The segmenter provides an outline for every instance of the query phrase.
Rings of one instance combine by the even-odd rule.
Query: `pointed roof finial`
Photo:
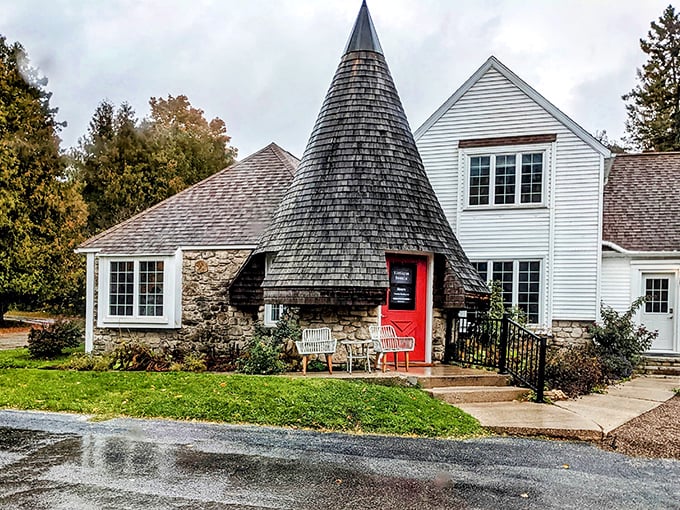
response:
[[[363,0],[362,4],[346,47],[344,54],[354,51],[371,51],[382,54],[383,52],[365,0]]]

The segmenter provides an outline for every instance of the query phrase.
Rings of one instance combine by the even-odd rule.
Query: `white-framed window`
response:
[[[541,260],[480,260],[471,262],[482,278],[490,284],[494,281],[499,281],[502,288],[504,302],[506,307],[517,307],[526,313],[528,324],[540,324],[542,285],[542,265]]]
[[[268,304],[266,303],[264,307],[264,325],[267,327],[275,327],[283,315],[286,309],[285,305],[279,304]],[[269,272],[269,268],[274,259],[275,255],[273,254],[267,254],[265,261],[265,275]]]
[[[180,291],[181,285],[181,276],[176,256],[115,257],[99,256],[98,312],[97,322],[99,327],[129,327],[172,328],[179,327],[181,312],[178,308],[181,303]]]
[[[279,305],[265,304],[264,325],[268,327],[274,327],[282,317],[285,311],[286,307],[283,305]]]
[[[504,206],[514,206],[518,207],[539,206],[544,204],[546,165],[546,150],[531,149],[523,151],[499,151],[491,153],[471,154],[467,155],[467,205],[471,207]]]

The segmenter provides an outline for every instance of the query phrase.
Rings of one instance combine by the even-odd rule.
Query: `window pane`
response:
[[[518,295],[518,307],[526,313],[528,323],[539,324],[540,284],[540,261],[520,261],[518,278],[519,282]]]
[[[645,313],[667,313],[669,308],[669,278],[647,278],[645,281],[645,293],[646,297],[645,308]]]
[[[495,182],[495,187],[494,204],[512,204],[515,202],[516,166],[514,155],[502,155],[496,157]]]
[[[486,282],[488,278],[488,263],[486,262],[472,262],[473,267],[476,269],[482,279],[482,280]]]
[[[535,153],[533,154],[526,154],[522,155],[521,181],[521,203],[542,203],[543,173],[543,153]]]
[[[164,290],[163,283],[164,279],[163,266],[163,262],[157,261],[141,261],[139,265],[139,316],[163,316],[162,298]]]
[[[484,156],[482,157],[470,157],[470,172],[469,195],[469,205],[489,205],[490,167],[490,156]]]
[[[109,292],[109,315],[116,316],[131,316],[133,311],[131,306],[126,306],[132,304],[134,298],[133,294],[134,266],[133,262],[117,261],[111,261],[109,268],[110,279]]]
[[[508,307],[512,307],[513,281],[513,261],[500,261],[498,262],[493,262],[493,280],[500,282],[503,292],[503,298],[505,306]]]

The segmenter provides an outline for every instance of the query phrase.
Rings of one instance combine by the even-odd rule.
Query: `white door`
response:
[[[643,273],[643,289],[648,300],[642,305],[641,321],[648,330],[658,330],[658,338],[652,343],[651,351],[673,351],[675,346],[674,338],[676,305],[675,301],[676,287],[675,275],[671,273]]]

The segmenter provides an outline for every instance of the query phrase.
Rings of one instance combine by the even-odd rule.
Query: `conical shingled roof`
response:
[[[428,180],[401,103],[364,1],[343,57],[333,79],[294,179],[283,198],[271,223],[261,238],[257,253],[276,253],[262,285],[266,301],[290,304],[381,304],[389,285],[386,267],[386,252],[435,253],[435,266],[442,269],[435,279],[439,284],[440,304],[451,307],[463,306],[465,297],[485,296],[488,292],[485,284],[470,264],[454,235]]]

